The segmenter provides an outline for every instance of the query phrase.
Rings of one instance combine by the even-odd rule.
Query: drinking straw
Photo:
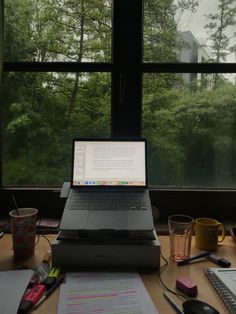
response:
[[[12,192],[12,195],[15,207],[17,214],[18,215],[20,215],[17,204],[14,194]]]

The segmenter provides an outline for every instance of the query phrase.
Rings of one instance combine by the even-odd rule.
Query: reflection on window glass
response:
[[[59,185],[70,179],[71,156],[72,146],[72,138],[90,136],[110,136],[110,123],[111,81],[110,74],[103,73],[20,73],[10,72],[4,75],[1,106],[3,119],[3,185],[33,185],[37,186],[54,185]]]
[[[144,83],[143,90],[143,135],[147,138],[149,145],[149,177],[150,184],[169,187],[209,187],[236,188],[236,87],[235,82],[236,74],[169,74],[163,73],[161,74],[145,74],[143,79]]]
[[[111,60],[111,0],[71,0],[73,1],[66,0],[54,1],[42,0],[38,1],[32,0],[5,0],[5,61],[36,61],[40,62],[53,61],[62,61],[81,62],[86,61],[107,62]]]
[[[236,4],[235,0],[210,0],[212,1],[204,0],[200,1],[196,0],[187,1],[181,0],[168,1],[162,0],[144,0],[144,32],[143,36],[144,42],[144,62],[176,62],[174,61],[199,63],[200,62],[235,62],[236,50],[236,39],[235,35],[236,29],[235,19],[236,11]]]

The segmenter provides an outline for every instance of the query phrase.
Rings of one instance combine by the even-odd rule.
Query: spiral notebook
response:
[[[225,305],[229,312],[229,313],[234,314],[236,313],[236,268],[227,268],[229,269],[221,268],[206,268],[204,271],[205,274],[218,294]]]

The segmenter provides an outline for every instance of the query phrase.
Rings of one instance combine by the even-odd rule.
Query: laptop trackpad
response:
[[[88,219],[88,223],[87,228],[91,230],[105,229],[120,230],[128,230],[128,219],[126,211],[118,211],[98,210],[100,211],[93,210],[89,210]]]

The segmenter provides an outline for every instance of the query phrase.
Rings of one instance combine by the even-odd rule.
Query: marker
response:
[[[53,286],[56,281],[58,278],[60,274],[60,268],[54,267],[53,267],[49,274],[48,275],[48,276],[43,283],[46,287],[46,291],[47,290],[52,286]]]
[[[38,283],[42,283],[48,276],[50,272],[50,268],[51,252],[49,251],[47,251],[44,256],[42,262],[36,267],[35,272],[36,276],[38,280]]]
[[[192,261],[200,258],[205,257],[211,254],[210,253],[210,252],[205,251],[201,253],[201,254],[191,257],[188,259],[187,259],[177,262],[177,265],[180,266],[188,264]]]
[[[47,297],[53,293],[62,282],[64,279],[63,275],[62,277],[61,275],[57,280],[53,286],[52,286],[47,290],[45,292],[41,298],[34,306],[34,308],[35,308],[41,305]]]
[[[19,307],[17,314],[24,314],[28,312],[40,299],[44,293],[45,291],[45,286],[41,284],[38,284],[34,286],[25,296]]]
[[[211,253],[209,255],[205,256],[207,259],[220,266],[225,268],[229,268],[231,265],[231,263],[227,260],[223,258],[219,257],[218,256]]]

